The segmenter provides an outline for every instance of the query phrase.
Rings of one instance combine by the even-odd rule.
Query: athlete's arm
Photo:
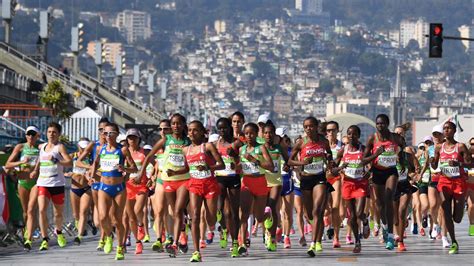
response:
[[[216,164],[212,165],[209,166],[210,170],[214,172],[216,170],[221,170],[225,169],[225,165],[220,155],[217,151],[216,147],[211,143],[207,143],[206,146],[206,151],[209,151],[213,157],[216,162]]]
[[[474,162],[472,162],[472,158],[470,153],[465,144],[463,143],[459,143],[460,145],[459,150],[463,156],[464,162],[459,162],[459,166],[463,168],[470,168],[474,167]]]
[[[268,151],[264,145],[260,145],[263,157],[263,162],[260,163],[261,167],[269,171],[273,171],[274,169],[274,165],[270,155],[269,155]],[[258,162],[258,159],[257,160]]]
[[[163,148],[166,142],[166,136],[164,136],[154,145],[152,149],[145,158],[143,162],[142,167],[137,175],[142,176],[146,173],[146,168],[147,166],[158,151]]]
[[[22,161],[17,161],[21,153],[21,150],[23,146],[23,144],[17,144],[8,159],[5,165],[5,168],[8,169],[12,169],[21,165],[22,164],[27,163],[27,158],[23,158],[25,159]]]
[[[66,149],[64,145],[62,144],[60,144],[59,149],[58,149],[61,156],[62,156],[62,160],[58,159],[58,164],[59,164],[65,167],[71,167],[72,165],[72,159],[69,154],[68,154]]]
[[[95,144],[94,142],[90,142],[85,149],[79,156],[77,159],[76,164],[79,167],[87,169],[90,169],[91,167],[90,165],[83,163],[83,159],[84,161],[88,155],[92,154],[93,149]]]
[[[300,151],[301,151],[301,148],[303,141],[302,139],[298,141],[293,148],[289,157],[288,165],[296,167],[297,166],[304,166],[308,164],[308,162],[306,161],[301,161],[297,159],[297,156]]]
[[[436,144],[435,149],[434,158],[430,158],[431,162],[431,166],[433,169],[437,169],[438,167],[438,165],[440,154],[441,145],[440,144]]]
[[[123,155],[124,155],[127,167],[124,167],[120,165],[122,167],[121,171],[129,174],[131,173],[135,173],[139,170],[138,169],[128,149],[129,148],[123,147],[121,148]],[[143,175],[137,175],[136,181],[138,178],[138,182],[140,180]]]
[[[380,146],[373,155],[372,152],[372,150],[374,146],[374,135],[372,135],[367,141],[367,145],[366,145],[364,153],[364,157],[362,160],[362,164],[365,165],[369,164],[370,163],[376,159],[379,155],[383,153],[384,149],[383,146]]]

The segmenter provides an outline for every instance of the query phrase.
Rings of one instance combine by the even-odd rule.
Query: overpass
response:
[[[57,80],[62,83],[65,91],[72,95],[76,95],[79,91],[81,98],[74,101],[74,107],[77,109],[84,109],[86,100],[92,100],[97,103],[100,108],[96,111],[102,116],[106,116],[123,128],[128,123],[158,124],[160,120],[164,118],[164,115],[145,107],[140,103],[128,98],[102,83],[97,87],[98,81],[94,78],[83,73],[66,75],[53,67],[43,62],[36,61],[7,44],[0,41],[0,62],[5,66],[28,79],[43,83],[43,74],[48,81]]]

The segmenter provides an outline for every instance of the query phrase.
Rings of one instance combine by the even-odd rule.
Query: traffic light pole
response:
[[[443,36],[442,39],[453,40],[459,40],[474,41],[474,38],[466,38],[462,37],[448,36]],[[424,36],[429,38],[429,35],[426,35]]]
[[[13,20],[9,19],[4,19],[5,25],[5,43],[9,44],[10,43],[11,35],[11,21]]]

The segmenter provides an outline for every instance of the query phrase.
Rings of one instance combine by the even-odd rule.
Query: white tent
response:
[[[84,137],[88,138],[92,141],[98,139],[98,126],[101,116],[89,107],[85,107],[85,108],[71,115],[69,119],[62,123],[63,129],[63,135],[67,136],[71,142],[77,142],[80,138]]]

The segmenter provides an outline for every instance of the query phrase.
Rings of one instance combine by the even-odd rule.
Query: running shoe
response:
[[[223,220],[222,219],[223,216],[221,210],[217,210],[217,214],[216,215],[218,224],[219,223]]]
[[[57,240],[59,247],[61,247],[62,248],[66,246],[67,242],[67,241],[63,234],[58,234],[57,236]]]
[[[340,248],[341,246],[339,241],[335,239],[333,241],[333,248]]]
[[[220,232],[220,241],[219,241],[221,249],[222,248],[226,248],[228,243],[227,236],[227,229],[222,229]]]
[[[295,233],[295,231],[293,227],[291,227],[290,231],[290,235],[294,235]]]
[[[137,240],[139,240],[140,241],[144,239],[146,233],[145,232],[144,226],[138,226],[137,235]]]
[[[382,232],[383,242],[386,243],[388,238],[388,234],[387,229],[386,231],[383,227],[382,230]]]
[[[449,250],[449,254],[458,254],[459,250],[458,244],[455,241],[451,246]]]
[[[427,228],[428,224],[428,219],[426,215],[424,217],[423,215],[422,222],[422,226],[423,228]]]
[[[188,249],[188,239],[186,233],[183,231],[180,236],[178,248],[181,253],[187,253]]]
[[[370,235],[370,225],[367,221],[364,225],[363,223],[362,234],[362,235],[364,239],[368,239],[368,238]]]
[[[291,248],[291,241],[289,236],[285,236],[284,239],[284,248],[287,249]]]
[[[312,243],[307,251],[307,254],[311,257],[315,257],[316,253],[315,249],[315,245],[316,244]]]
[[[152,246],[152,250],[156,252],[163,252],[163,244],[158,240],[154,242]]]
[[[264,225],[265,229],[270,230],[272,228],[273,224],[273,217],[271,216],[269,216],[271,217],[266,218],[264,222]],[[271,212],[270,214],[271,215]]]
[[[136,245],[135,254],[142,254],[143,252],[143,243],[141,242],[137,242]]]
[[[249,238],[248,237],[245,241],[245,245],[248,249],[251,245],[251,239]]]
[[[392,237],[388,237],[386,243],[385,248],[388,250],[393,250],[394,248],[394,239]]]
[[[191,259],[190,257],[190,262],[201,262],[202,260],[201,255],[199,251],[194,251],[196,252],[193,252]]]
[[[41,235],[39,230],[37,228],[33,233],[32,237],[34,238],[32,239],[36,239],[40,238]]]
[[[203,249],[207,247],[206,242],[205,240],[200,240],[199,243],[200,248]]]
[[[41,243],[39,250],[41,251],[48,250],[49,246],[48,242],[47,240],[43,240]]]
[[[247,256],[248,254],[247,249],[245,245],[240,245],[242,246],[239,246],[238,250],[238,254],[241,256]]]
[[[168,245],[166,248],[166,250],[169,255],[169,257],[173,258],[177,258],[176,257],[178,253],[178,248],[176,244],[171,244],[173,245]]]
[[[329,240],[333,239],[334,235],[334,230],[331,226],[327,231],[327,237]]]
[[[143,239],[144,244],[145,243],[149,243],[150,241],[150,237],[147,233]]]
[[[421,228],[420,230],[420,234],[421,236],[425,236],[426,234],[425,230],[423,229],[425,228]]]
[[[126,246],[131,246],[131,237],[129,234],[126,239],[125,247]]]
[[[413,225],[412,233],[413,235],[417,235],[418,233],[418,225],[419,224],[415,223]]]
[[[172,245],[173,241],[173,238],[171,237],[167,237],[164,243],[163,244],[164,247],[166,247],[170,245]]]
[[[239,255],[239,246],[237,241],[234,241],[232,244],[231,257],[234,258],[238,257]]]
[[[32,247],[32,242],[31,240],[27,240],[25,241],[23,246],[26,251],[30,251]]]
[[[107,236],[105,240],[104,251],[105,254],[109,254],[112,251],[113,247],[113,238],[111,236]]]
[[[95,236],[98,232],[98,230],[94,223],[92,221],[88,221],[88,225],[90,226],[92,230],[92,234]]]
[[[451,244],[446,236],[443,236],[442,239],[442,246],[445,248],[450,248],[451,246]]]
[[[380,234],[379,233],[380,228],[378,224],[375,224],[374,227],[373,236],[376,237]]]
[[[474,236],[474,225],[469,225],[469,236]]]
[[[299,242],[300,246],[304,247],[307,246],[307,242],[304,236],[302,236],[301,238],[300,236]]]
[[[122,249],[125,249],[121,246],[118,246],[116,252],[115,260],[124,260],[124,250]]]
[[[29,232],[25,229],[21,229],[23,230],[23,239],[28,239],[29,238],[28,233]]]
[[[434,227],[431,233],[431,235],[433,238],[437,238],[441,231],[441,227],[438,225],[434,225]]]
[[[361,251],[361,243],[359,242],[360,243],[356,243],[354,249],[353,248],[353,253],[360,253]]]
[[[206,244],[211,244],[213,243],[213,239],[215,234],[213,231],[208,231],[206,239]]]
[[[282,238],[283,231],[281,227],[277,227],[276,234],[276,241],[280,243],[283,241],[283,236]]]
[[[275,241],[276,240],[271,240],[267,246],[267,250],[271,252],[272,252],[276,251],[277,247],[277,245]]]
[[[374,230],[375,226],[375,222],[372,220],[370,220],[369,223],[370,229],[373,230]]]
[[[102,240],[100,240],[96,249],[98,251],[103,251],[104,249],[105,242]]]
[[[350,245],[354,244],[354,242],[351,237],[351,235],[346,235],[346,244],[350,244]]]
[[[81,243],[81,241],[82,237],[80,236],[76,236],[74,239],[74,244],[76,245],[80,245]]]
[[[318,252],[322,252],[323,250],[321,242],[316,242],[315,247],[315,251]]]
[[[399,252],[403,252],[407,250],[404,244],[404,242],[399,242],[398,245],[398,250]]]

